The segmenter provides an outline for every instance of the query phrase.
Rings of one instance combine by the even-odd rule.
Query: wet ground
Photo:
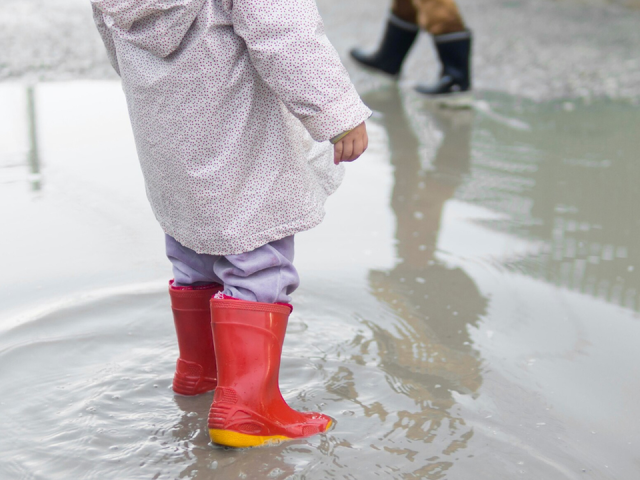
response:
[[[25,83],[35,77],[14,72],[14,80],[0,85],[0,210],[4,272],[0,297],[0,382],[5,388],[0,403],[0,479],[108,478],[341,479],[397,478],[458,479],[634,479],[640,477],[640,317],[640,246],[638,137],[640,85],[630,52],[639,48],[636,12],[570,4],[502,2],[491,17],[472,4],[464,5],[479,15],[477,31],[492,32],[502,48],[478,41],[486,50],[477,54],[478,89],[473,110],[455,111],[438,109],[410,91],[411,82],[429,75],[430,50],[425,38],[413,53],[399,87],[348,65],[365,100],[376,112],[369,124],[370,150],[349,168],[345,183],[328,204],[326,221],[316,229],[298,236],[297,264],[302,276],[284,350],[280,384],[287,400],[297,409],[322,411],[337,420],[329,434],[268,448],[235,451],[209,446],[205,424],[212,395],[190,398],[173,396],[170,386],[177,352],[166,290],[170,269],[163,255],[163,237],[147,205],[120,86],[111,80]],[[489,84],[495,72],[510,72],[508,42],[527,57],[526,45],[540,45],[540,58],[554,50],[579,53],[545,65],[558,77],[538,84],[518,69],[509,75],[522,86],[522,95],[514,95],[509,82]],[[357,29],[345,13],[354,9],[326,0],[321,2],[331,37],[341,52],[375,32],[383,11],[363,11]],[[603,40],[604,65],[616,63],[616,87],[602,92],[596,77],[584,76],[584,84],[569,88],[574,65],[593,73],[602,67],[585,62]],[[567,23],[557,19],[574,19],[567,28],[581,29],[596,17],[611,28],[596,30],[586,44],[536,36],[542,30],[562,32]],[[500,27],[523,14],[553,19],[516,38],[500,37]],[[77,75],[63,63],[46,75]]]
[[[640,94],[640,59],[637,54],[640,43],[640,0],[614,0],[614,3],[637,5],[630,9],[604,0],[458,0],[462,13],[475,35],[474,78],[476,89],[505,92],[521,97],[543,100],[550,98],[580,97],[637,98]],[[0,5],[0,79],[37,81],[84,78],[98,79],[115,78],[91,19],[89,0],[1,0]],[[330,40],[337,47],[360,89],[376,88],[379,82],[367,74],[361,74],[348,58],[347,51],[355,45],[375,45],[391,0],[370,0],[366,2],[330,0],[318,0]],[[409,83],[436,77],[437,66],[428,36],[423,35],[408,59],[402,79]]]

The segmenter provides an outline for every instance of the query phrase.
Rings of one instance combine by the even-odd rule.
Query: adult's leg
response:
[[[463,31],[466,29],[465,25],[458,8],[454,0],[411,0],[415,13],[415,22],[422,28],[434,36]],[[408,0],[401,0],[405,2]]]
[[[446,98],[453,94],[460,94],[471,90],[471,68],[470,64],[472,39],[471,33],[466,27],[454,0],[412,0],[416,8],[418,24],[432,35],[434,42],[442,67],[439,79],[433,84],[427,85],[421,84],[416,87],[417,91],[425,94]],[[467,93],[463,95],[455,95],[458,99],[450,98],[450,106],[470,106],[470,97]]]
[[[414,4],[413,0],[392,0],[391,13],[400,19],[413,25],[417,25],[418,21],[418,12]]]

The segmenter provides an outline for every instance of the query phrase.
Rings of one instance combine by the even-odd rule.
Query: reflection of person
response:
[[[382,356],[381,364],[396,385],[402,385],[402,391],[416,402],[417,410],[406,409],[398,412],[399,419],[394,428],[406,431],[404,435],[411,441],[431,442],[440,428],[451,428],[451,443],[445,446],[443,453],[448,454],[465,446],[472,434],[471,428],[462,428],[463,421],[454,417],[450,410],[455,403],[453,392],[469,394],[477,391],[482,381],[478,356],[472,345],[468,327],[477,324],[486,307],[486,302],[469,276],[461,268],[450,268],[439,262],[434,255],[444,205],[453,196],[462,176],[468,171],[472,112],[441,110],[432,112],[433,119],[444,135],[432,164],[434,170],[424,171],[419,158],[419,143],[406,119],[397,89],[364,97],[368,104],[382,112],[382,123],[388,134],[394,174],[394,183],[391,205],[397,220],[396,232],[398,264],[389,271],[370,271],[369,279],[374,295],[394,312],[398,328],[385,330],[376,325],[370,325]],[[448,468],[446,461],[442,461],[442,468]]]
[[[351,56],[361,64],[395,76],[400,72],[402,64],[417,36],[421,27],[432,35],[441,65],[441,75],[434,85],[419,84],[416,88],[419,92],[429,95],[451,95],[469,91],[471,87],[471,77],[470,64],[472,37],[471,33],[465,26],[454,0],[394,0],[382,42],[375,53],[366,53],[360,49],[353,49]]]
[[[165,233],[168,255],[173,264],[175,279],[170,288],[180,352],[174,383],[175,392],[188,395],[216,389],[209,417],[209,432],[214,443],[238,447],[253,446],[291,438],[305,437],[328,430],[331,418],[317,413],[300,413],[287,406],[280,393],[278,383],[280,356],[289,313],[289,296],[298,286],[298,276],[293,264],[294,234],[314,227],[323,219],[325,199],[338,187],[343,173],[339,162],[355,160],[368,146],[364,121],[371,113],[360,99],[337,55],[324,33],[314,0],[275,3],[268,0],[149,0],[141,3],[128,0],[92,0],[96,22],[115,70],[121,75],[150,204]]]

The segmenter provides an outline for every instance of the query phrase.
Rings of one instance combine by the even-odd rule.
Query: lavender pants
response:
[[[224,286],[223,294],[244,300],[271,303],[279,302],[290,303],[290,295],[299,285],[298,273],[292,263],[294,255],[294,235],[264,245],[252,251],[235,255],[220,256],[216,255],[200,254],[182,245],[170,236],[166,234],[166,249],[167,255],[173,266],[175,286],[194,286],[213,283],[218,283]]]

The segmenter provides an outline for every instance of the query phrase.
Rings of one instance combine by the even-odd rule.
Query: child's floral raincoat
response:
[[[250,251],[264,244],[313,227],[323,219],[325,199],[339,186],[344,170],[332,164],[332,147],[328,140],[364,121],[372,112],[361,102],[336,52],[327,39],[314,0],[92,0],[95,19],[113,65],[121,76],[151,207],[165,232],[198,253],[235,254]]]

